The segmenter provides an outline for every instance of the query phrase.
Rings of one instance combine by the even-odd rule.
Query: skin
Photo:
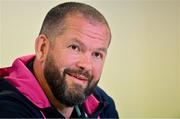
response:
[[[60,102],[54,95],[49,85],[48,84],[44,75],[44,69],[47,62],[47,57],[53,58],[54,64],[58,69],[59,73],[62,74],[66,68],[76,69],[80,69],[89,73],[89,75],[93,77],[91,81],[84,75],[77,76],[74,74],[66,74],[64,79],[67,84],[67,91],[79,94],[84,93],[85,88],[89,85],[91,86],[96,84],[99,80],[102,72],[105,59],[110,40],[110,32],[105,24],[97,23],[92,24],[85,18],[78,14],[75,14],[67,17],[65,21],[65,30],[62,35],[57,35],[55,39],[54,38],[52,44],[46,36],[42,34],[37,37],[35,45],[36,57],[33,65],[35,76],[36,77],[51,103],[66,117],[70,117],[73,110],[73,106],[68,106]],[[76,90],[75,86],[79,86],[81,91]]]

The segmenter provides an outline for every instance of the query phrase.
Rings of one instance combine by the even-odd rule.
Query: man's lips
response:
[[[88,81],[88,78],[85,76],[80,74],[74,73],[66,73],[69,75],[76,78],[77,79],[81,80]]]

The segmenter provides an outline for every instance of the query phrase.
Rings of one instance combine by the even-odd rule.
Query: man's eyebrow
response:
[[[96,50],[104,52],[105,53],[107,53],[107,48],[99,48]]]
[[[74,38],[73,37],[72,42],[76,42],[77,43],[83,47],[85,47],[84,43],[83,43],[79,40],[77,38]]]
[[[72,41],[75,42],[76,42],[84,48],[86,48],[86,47],[83,42],[82,42],[76,38],[73,38]],[[105,53],[107,53],[107,48],[97,48],[97,51],[101,51]]]

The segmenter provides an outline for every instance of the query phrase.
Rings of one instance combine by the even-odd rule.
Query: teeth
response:
[[[77,78],[80,78],[80,75],[77,75]]]
[[[77,74],[77,75],[74,76],[77,77],[79,79],[84,79],[82,80],[86,79],[86,77],[82,75]]]
[[[84,75],[78,74],[77,74],[71,73],[73,74],[68,74],[78,79],[83,80],[87,80],[87,79]]]
[[[80,79],[84,78],[80,75],[75,76],[79,79]]]

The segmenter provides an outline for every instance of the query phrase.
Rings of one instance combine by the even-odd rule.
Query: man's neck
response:
[[[73,111],[74,107],[67,107],[59,102],[55,97],[52,92],[47,82],[44,77],[42,69],[42,64],[41,66],[40,62],[36,61],[36,58],[33,64],[33,66],[34,74],[36,78],[40,84],[43,90],[50,101],[58,110],[65,118],[69,118],[71,115]]]

